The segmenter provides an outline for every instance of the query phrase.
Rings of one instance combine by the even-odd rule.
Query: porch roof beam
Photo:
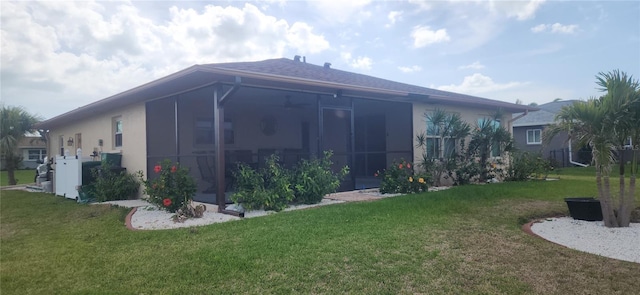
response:
[[[224,104],[232,95],[238,91],[241,85],[241,77],[237,76],[235,78],[235,82],[231,85],[234,85],[225,93],[219,98],[218,102],[220,105],[224,105]]]

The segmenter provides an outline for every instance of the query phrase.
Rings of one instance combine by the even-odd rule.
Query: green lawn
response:
[[[34,183],[35,171],[35,169],[29,169],[25,170],[16,170],[15,173],[15,177],[17,181],[18,184],[25,184]],[[0,171],[0,186],[7,186],[8,184],[8,180],[7,171]]]
[[[389,198],[374,202],[340,204],[188,229],[153,231],[128,231],[122,223],[128,210],[106,206],[84,205],[42,193],[2,191],[0,205],[0,294],[71,294],[102,293],[125,294],[278,294],[341,293],[409,294],[632,294],[640,291],[640,264],[614,260],[565,248],[525,234],[519,227],[529,219],[566,213],[565,196],[595,196],[595,183],[592,176],[571,175],[571,168],[561,174],[561,180],[462,186],[439,192]]]

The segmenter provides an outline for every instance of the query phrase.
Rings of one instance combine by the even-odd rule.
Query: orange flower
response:
[[[421,184],[425,183],[425,182],[424,178],[419,178],[418,182],[419,180],[419,184],[420,182]]]

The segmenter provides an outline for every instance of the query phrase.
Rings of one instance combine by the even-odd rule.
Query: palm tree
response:
[[[591,147],[593,159],[596,170],[596,183],[602,207],[603,219],[606,227],[629,226],[630,213],[633,206],[635,190],[635,176],[637,172],[637,154],[634,150],[629,192],[627,197],[624,181],[624,159],[620,150],[627,138],[632,137],[637,145],[640,122],[640,107],[638,82],[620,71],[614,71],[609,73],[600,73],[597,77],[597,83],[606,94],[598,98],[591,98],[585,102],[577,102],[572,105],[564,107],[556,117],[557,122],[549,127],[543,135],[545,142],[549,142],[553,137],[562,131],[567,131],[571,140],[579,146],[587,145]],[[617,209],[610,193],[610,171],[616,160],[616,152],[620,157],[620,191]]]
[[[20,107],[3,106],[0,110],[0,157],[4,160],[7,171],[9,185],[15,185],[16,181],[14,171],[18,169],[23,159],[18,148],[18,144],[21,139],[25,137],[25,132],[34,132],[33,125],[39,121],[39,118],[30,114]]]
[[[640,131],[640,95],[640,83],[631,76],[627,76],[627,74],[618,70],[607,73],[599,72],[596,84],[600,86],[600,90],[607,93],[603,97],[603,106],[609,114],[607,123],[610,127],[613,143],[618,155],[619,169],[619,182],[620,188],[618,204],[618,218],[619,226],[625,227],[629,226],[631,210],[633,210],[635,189],[635,178],[637,171],[637,160],[635,149],[632,147],[633,152],[628,195],[625,186],[625,165],[627,161],[625,158],[625,146],[629,139],[637,144],[638,134]]]

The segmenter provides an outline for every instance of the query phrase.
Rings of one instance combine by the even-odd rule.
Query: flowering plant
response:
[[[376,172],[374,176],[382,178],[380,185],[380,193],[411,193],[426,192],[428,188],[428,184],[430,181],[429,175],[423,174],[416,174],[411,163],[403,160],[397,164],[394,163],[390,168],[380,172]]]
[[[145,186],[144,193],[149,196],[149,201],[154,204],[167,211],[174,213],[181,209],[189,207],[192,199],[197,190],[195,181],[189,174],[188,170],[177,163],[173,163],[167,159],[157,164],[153,168],[155,175],[144,181],[142,171],[139,172],[139,176]]]

